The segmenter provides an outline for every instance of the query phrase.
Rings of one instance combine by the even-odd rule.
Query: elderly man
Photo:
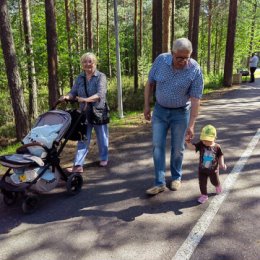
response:
[[[188,141],[193,138],[195,121],[198,115],[199,108],[204,86],[202,73],[198,64],[194,59],[190,58],[192,51],[192,44],[187,38],[181,38],[173,41],[172,53],[164,53],[158,56],[155,60],[150,71],[144,94],[144,116],[146,120],[151,120],[151,115],[150,102],[152,94],[155,88],[156,102],[154,108],[152,118],[153,146],[153,155],[155,174],[155,182],[154,186],[145,192],[150,195],[155,195],[166,189],[165,174],[165,169],[166,139],[168,130],[171,129],[171,150],[170,167],[172,180],[170,186],[171,190],[177,190],[181,187],[182,167],[185,137]]]

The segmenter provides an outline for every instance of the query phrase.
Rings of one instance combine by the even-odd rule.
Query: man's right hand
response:
[[[151,111],[150,107],[146,107],[144,110],[144,116],[146,120],[150,121],[151,119]]]

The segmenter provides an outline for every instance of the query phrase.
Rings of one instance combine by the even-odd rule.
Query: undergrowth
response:
[[[117,109],[118,103],[117,86],[117,82],[116,78],[108,79],[108,88],[107,97],[111,113],[111,126],[119,127],[123,125],[132,125],[137,124],[136,117],[143,110],[144,90],[144,84],[140,85],[135,93],[133,86],[134,84],[134,77],[122,76],[122,93],[124,117],[119,119]],[[2,101],[0,104],[0,155],[2,152],[7,153],[10,146],[11,151],[19,145],[19,143],[15,143],[15,136],[14,117],[10,97],[8,90],[2,90],[0,93],[0,97]],[[204,94],[212,92],[222,87],[223,77],[222,75],[204,75],[204,82],[205,86],[204,90]],[[49,110],[48,105],[48,91],[47,87],[42,87],[38,89],[38,103],[39,115]],[[28,94],[25,90],[25,96],[26,102],[28,105]],[[65,94],[70,89],[64,89]]]

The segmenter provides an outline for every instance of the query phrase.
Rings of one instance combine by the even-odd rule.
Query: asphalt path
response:
[[[209,182],[208,187],[210,195],[209,201],[202,205],[197,203],[199,192],[197,177],[197,169],[198,155],[191,151],[185,151],[182,186],[179,191],[168,190],[153,197],[147,197],[144,191],[153,184],[153,169],[150,125],[146,124],[135,133],[131,132],[127,137],[119,137],[111,144],[109,168],[101,168],[90,162],[85,166],[83,191],[78,195],[73,197],[68,196],[63,184],[47,194],[42,194],[38,210],[30,215],[23,215],[19,201],[15,206],[5,207],[0,194],[0,260],[69,260],[73,259],[92,260],[160,260],[190,259],[195,260],[241,260],[260,260],[260,205],[259,201],[260,189],[260,140],[260,78],[253,84],[241,84],[239,88],[227,92],[203,103],[196,127],[196,139],[198,139],[200,129],[206,124],[213,124],[218,130],[218,141],[221,145],[228,168],[226,172],[221,171],[220,179],[224,189],[223,194],[217,195]],[[167,186],[170,182],[169,163],[169,152],[167,152]],[[69,152],[65,149],[63,155]]]

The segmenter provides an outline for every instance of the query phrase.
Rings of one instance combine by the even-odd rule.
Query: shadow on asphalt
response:
[[[0,207],[1,211],[0,216],[1,220],[0,233],[6,233],[23,223],[39,224],[69,219],[79,217],[91,218],[93,222],[100,218],[116,218],[126,222],[134,221],[137,217],[146,214],[154,214],[171,212],[177,215],[181,215],[183,209],[192,208],[198,206],[196,199],[193,195],[188,197],[186,200],[181,200],[178,194],[168,190],[154,197],[147,197],[144,191],[153,184],[153,167],[151,159],[151,135],[150,126],[146,126],[144,130],[134,135],[128,136],[123,143],[120,140],[113,143],[111,147],[111,157],[108,168],[103,168],[97,167],[97,162],[92,162],[86,165],[86,175],[84,172],[84,179],[85,183],[82,192],[76,196],[70,198],[64,191],[64,183],[48,194],[42,194],[38,210],[33,215],[24,215],[19,204],[12,207],[5,207],[1,201]],[[224,175],[230,172],[241,155],[237,155],[231,152],[236,150],[236,147],[246,147],[252,136],[258,128],[260,124],[259,111],[251,110],[252,102],[259,102],[258,94],[259,87],[249,93],[246,86],[240,89],[229,92],[216,99],[203,104],[201,115],[196,125],[196,134],[195,139],[198,139],[198,134],[203,126],[207,124],[213,124],[218,130],[218,141],[221,145],[224,152],[228,150],[229,154],[225,159],[228,166],[228,170]],[[198,156],[194,153],[190,161],[184,160],[184,167],[183,182],[196,181],[197,163]],[[234,105],[238,103],[244,107],[244,112],[240,110],[236,110]],[[239,92],[242,98],[237,99],[234,95],[234,91]],[[193,182],[197,185],[195,189],[199,192],[198,182]],[[167,182],[171,181],[168,173],[167,175]],[[190,192],[184,188],[181,192]],[[166,170],[169,173],[169,165]]]

